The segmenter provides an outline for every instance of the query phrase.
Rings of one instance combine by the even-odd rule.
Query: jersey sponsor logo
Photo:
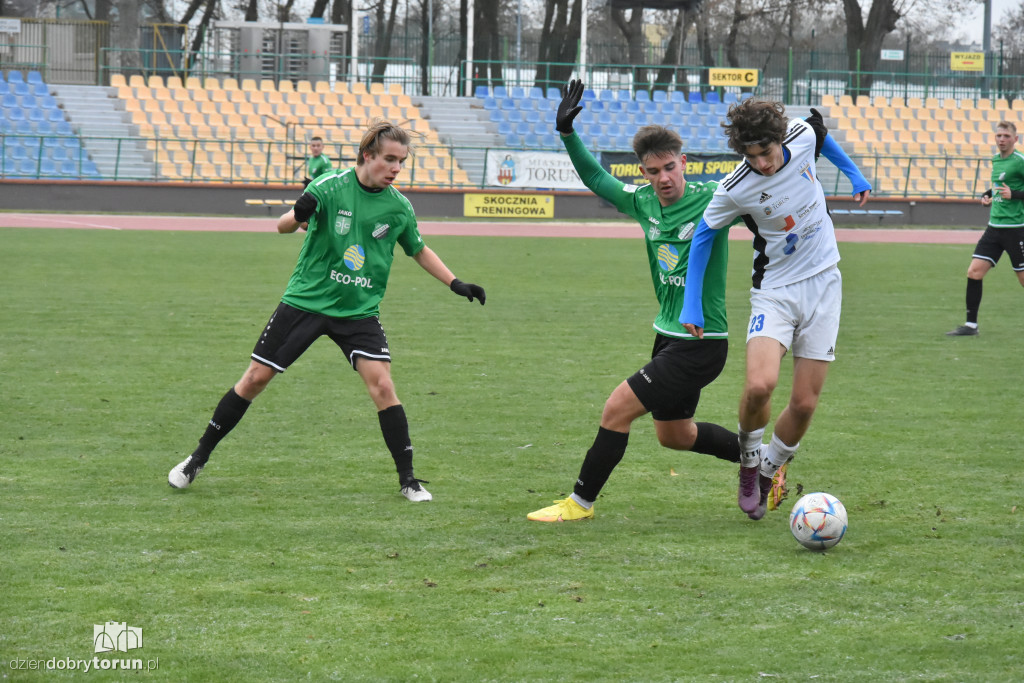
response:
[[[796,224],[794,219],[792,215],[788,215],[785,219],[783,230],[787,232],[793,229]]]
[[[663,273],[659,273],[659,278],[662,285],[670,285],[678,287],[685,287],[685,280],[683,276],[679,275],[667,275]]]
[[[627,184],[622,187],[622,191],[629,193],[635,193],[639,188],[639,186],[631,184]]]
[[[646,370],[642,368],[639,370],[639,374],[645,379],[645,381],[649,384],[653,383],[651,378],[649,377],[645,371]]]
[[[810,182],[814,184],[815,179],[810,169],[810,163],[806,163],[801,167],[799,175]]]
[[[769,194],[765,192],[761,192],[759,203],[762,204],[771,199],[772,195]]]
[[[357,271],[361,269],[365,263],[365,253],[361,245],[356,244],[351,246],[344,252],[343,259],[346,266],[353,271]]]
[[[353,276],[347,273],[343,273],[335,270],[331,270],[330,279],[344,285],[351,285],[368,289],[373,289],[372,280],[373,279],[361,276]]]
[[[662,270],[667,271],[673,270],[679,264],[679,252],[673,245],[667,244],[661,244],[657,250],[657,255],[658,263]]]
[[[813,203],[805,207],[799,211],[797,217],[802,219],[819,206],[819,200],[815,200]]]
[[[683,240],[691,239],[695,230],[695,224],[692,222],[690,222],[681,228],[678,234],[678,239]]]
[[[388,233],[390,229],[390,225],[386,223],[377,223],[371,235],[376,239],[381,239],[385,237]]]

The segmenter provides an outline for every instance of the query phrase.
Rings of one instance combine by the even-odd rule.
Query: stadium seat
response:
[[[693,105],[701,104],[703,101],[700,90],[691,90],[688,95],[688,102]]]
[[[717,90],[709,90],[704,96],[704,102],[711,104],[717,104],[721,102],[721,99]]]
[[[492,94],[498,101],[508,98],[508,94],[507,90],[505,86],[494,86]]]
[[[662,90],[656,90],[652,95],[652,101],[660,104],[668,101],[668,96],[666,92]]]
[[[505,145],[509,147],[520,147],[520,136],[513,132],[505,136]]]
[[[24,78],[21,72],[16,70],[13,70],[7,73],[7,82],[11,84],[19,83],[24,82]]]
[[[546,93],[546,99],[551,100],[560,101],[562,97],[560,89],[556,87],[548,87]]]
[[[646,102],[650,101],[650,93],[646,90],[637,90],[635,94],[635,101],[639,103]]]
[[[476,85],[474,92],[475,97],[482,99],[490,97],[490,88],[485,85]]]

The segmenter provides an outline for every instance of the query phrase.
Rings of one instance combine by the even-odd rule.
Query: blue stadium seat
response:
[[[597,118],[597,122],[603,125],[608,125],[614,123],[616,119],[609,111],[603,111],[598,114]]]
[[[498,122],[497,129],[499,135],[505,136],[513,132],[513,128],[512,124],[507,121],[503,120]]]
[[[642,106],[639,102],[631,101],[626,104],[626,111],[631,114],[637,114],[643,112]]]
[[[714,90],[709,90],[704,96],[704,102],[711,104],[717,104],[721,102],[721,100],[718,91]]]
[[[553,100],[560,101],[562,96],[559,88],[555,87],[548,87],[546,93],[546,98],[549,100]]]
[[[518,108],[517,104],[513,99],[506,97],[502,98],[496,98],[500,109],[506,110],[517,110]]]
[[[38,84],[44,82],[40,73],[40,72],[34,70],[30,70],[27,75],[26,82],[33,84]]]
[[[60,162],[59,171],[62,175],[66,175],[78,177],[79,175],[79,168],[77,163],[71,160]]]
[[[506,112],[499,109],[496,109],[491,111],[489,118],[490,121],[495,122],[501,122],[507,120],[506,116]]]
[[[5,80],[2,79],[2,73],[0,73],[0,96],[8,94],[10,91],[10,87]]]
[[[505,118],[512,123],[516,123],[520,122],[524,120],[524,116],[522,111],[518,109],[510,110],[505,112]]]
[[[486,85],[476,85],[474,92],[475,97],[482,99],[490,96],[490,88]]]
[[[694,105],[694,111],[699,114],[706,117],[713,114],[712,105],[705,102]]]
[[[629,151],[632,147],[630,139],[623,135],[617,135],[612,141],[612,146],[614,150],[621,151]]]
[[[47,118],[46,112],[39,108],[35,107],[33,108],[27,108],[26,115],[27,120],[34,122],[45,122]]]
[[[688,98],[688,102],[695,105],[700,103],[703,101],[699,90],[692,90],[689,94]]]
[[[754,93],[748,92],[743,92],[739,94],[739,101],[743,101],[752,97]]]
[[[23,160],[28,158],[28,154],[23,146],[19,144],[13,144],[9,143],[5,146],[6,158],[8,158],[17,161]]]
[[[52,159],[42,158],[39,163],[39,172],[41,176],[50,176],[50,177],[59,175],[56,165]]]
[[[607,151],[611,149],[612,143],[611,138],[606,135],[602,135],[593,139],[593,145],[594,149],[598,150]]]
[[[665,91],[657,90],[652,94],[652,100],[657,103],[662,103],[667,101],[667,94]]]
[[[27,110],[39,107],[38,100],[35,95],[29,94],[20,97],[20,105],[22,108]]]
[[[51,94],[46,94],[37,96],[38,107],[49,110],[60,109],[56,100]]]
[[[22,82],[24,82],[24,78],[20,71],[14,70],[7,73],[7,82],[12,84]]]
[[[15,121],[14,132],[19,135],[30,135],[35,132],[33,123],[23,118],[22,118]],[[19,114],[24,115],[20,111]]]
[[[542,121],[541,113],[537,111],[532,110],[526,112],[524,116],[524,120],[530,123],[537,123]]]
[[[483,98],[483,109],[492,111],[498,109],[498,103],[493,97],[487,96]]]
[[[581,100],[585,102],[593,102],[597,100],[597,96],[595,91],[591,89],[584,89]]]
[[[598,123],[587,123],[582,130],[583,135],[588,138],[596,138],[605,134],[605,126]]]
[[[623,88],[616,90],[616,99],[621,102],[626,103],[632,101],[633,99],[631,91],[628,89]]]
[[[75,134],[69,122],[65,121],[56,122],[54,129],[54,133],[58,135],[67,136],[71,136]]]
[[[8,92],[3,95],[0,99],[0,105],[5,109],[20,109],[21,106],[19,98],[15,94]]]
[[[30,85],[26,83],[22,82],[11,83],[11,92],[16,95],[21,96],[28,95],[32,94],[32,90]]]
[[[601,90],[598,94],[598,99],[604,102],[612,102],[616,100],[614,93],[610,90]]]
[[[523,136],[532,133],[532,128],[531,124],[525,121],[522,121],[516,124],[515,131],[518,135]]]
[[[511,99],[516,100],[524,99],[526,96],[526,90],[524,87],[516,86],[511,88],[510,93]]]
[[[723,101],[725,104],[730,105],[735,103],[739,101],[737,93],[728,91],[724,94]]]
[[[615,100],[614,101],[606,102],[606,111],[617,113],[625,111],[625,105],[622,101]]]
[[[3,175],[8,176],[17,174],[17,162],[10,159],[3,159]]]
[[[507,91],[505,86],[494,86],[492,94],[499,101],[508,97]]]
[[[636,102],[645,102],[650,101],[650,95],[648,91],[644,90],[638,90],[635,94],[635,98],[634,98]]]
[[[47,147],[49,158],[54,161],[63,161],[72,159],[66,147]]]
[[[18,162],[18,174],[26,176],[36,176],[38,169],[38,162],[36,159],[28,158],[29,159],[24,159]]]
[[[521,142],[520,136],[513,132],[506,135],[505,138],[505,145],[509,147],[516,147],[520,146]]]
[[[46,96],[50,95],[50,90],[48,85],[44,83],[39,83],[35,84],[27,84],[29,88],[31,93],[37,96]]]
[[[548,149],[561,149],[562,144],[557,133],[544,133],[540,137],[541,146]]]
[[[35,122],[35,132],[41,135],[49,135],[53,133],[53,124],[46,120],[45,120]]]
[[[673,90],[670,95],[670,101],[674,103],[686,103],[686,97],[684,92],[680,90]]]
[[[529,88],[527,95],[528,98],[532,100],[544,100],[544,95],[543,90],[539,87],[534,86],[534,87]]]
[[[596,113],[601,112],[606,110],[606,103],[599,100],[591,100],[586,105],[587,109]]]
[[[596,116],[589,108],[584,108],[577,117],[576,120],[584,123],[592,123],[596,121]]]
[[[523,136],[523,146],[530,148],[538,148],[541,146],[539,137],[533,133],[528,133]]]
[[[722,103],[712,105],[712,110],[711,115],[719,119],[727,117],[730,104]]]

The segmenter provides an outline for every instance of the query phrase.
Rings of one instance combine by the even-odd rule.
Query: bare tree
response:
[[[476,0],[474,4],[474,38],[473,61],[474,73],[469,76],[473,79],[473,89],[478,85],[501,86],[505,83],[502,69],[501,38],[499,27],[499,14],[491,7],[486,7],[484,2]]]
[[[323,18],[328,4],[329,0],[316,0],[310,13],[310,17],[315,18]]]
[[[390,0],[390,10],[385,18],[386,7],[388,0],[379,0],[375,10],[377,31],[374,54],[377,59],[374,61],[371,81],[383,83],[388,62],[386,58],[390,56],[391,46],[397,12],[398,0]]]
[[[849,70],[860,74],[859,83],[851,82],[848,86],[849,95],[870,94],[874,71],[876,71],[884,38],[895,29],[898,21],[903,15],[901,9],[897,8],[895,0],[873,0],[865,23],[862,10],[858,0],[843,0],[846,18],[848,65]]]
[[[541,88],[558,87],[567,81],[575,69],[577,60],[577,50],[581,29],[581,8],[579,0],[545,0],[545,14],[540,39],[540,45],[534,85]]]
[[[633,82],[636,89],[648,89],[649,78],[647,69],[641,68],[645,61],[645,38],[643,17],[644,11],[642,7],[637,6],[629,9],[614,7],[610,9],[612,21],[620,30],[627,43],[627,62],[633,66]],[[625,16],[626,11],[631,12],[628,21]]]

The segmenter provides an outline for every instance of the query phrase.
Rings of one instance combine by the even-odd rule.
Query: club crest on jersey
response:
[[[799,175],[807,180],[812,183],[814,183],[815,179],[812,172],[811,172],[809,163],[806,163],[801,169]]]
[[[381,239],[385,237],[388,233],[390,229],[390,225],[386,223],[379,223],[375,225],[375,229],[373,230],[372,235],[375,239]]]
[[[335,226],[336,235],[343,236],[349,233],[351,228],[351,218],[342,217],[340,213],[336,219]]]
[[[760,196],[759,203],[762,204],[771,199],[772,197],[771,195],[765,192],[762,192]]]

